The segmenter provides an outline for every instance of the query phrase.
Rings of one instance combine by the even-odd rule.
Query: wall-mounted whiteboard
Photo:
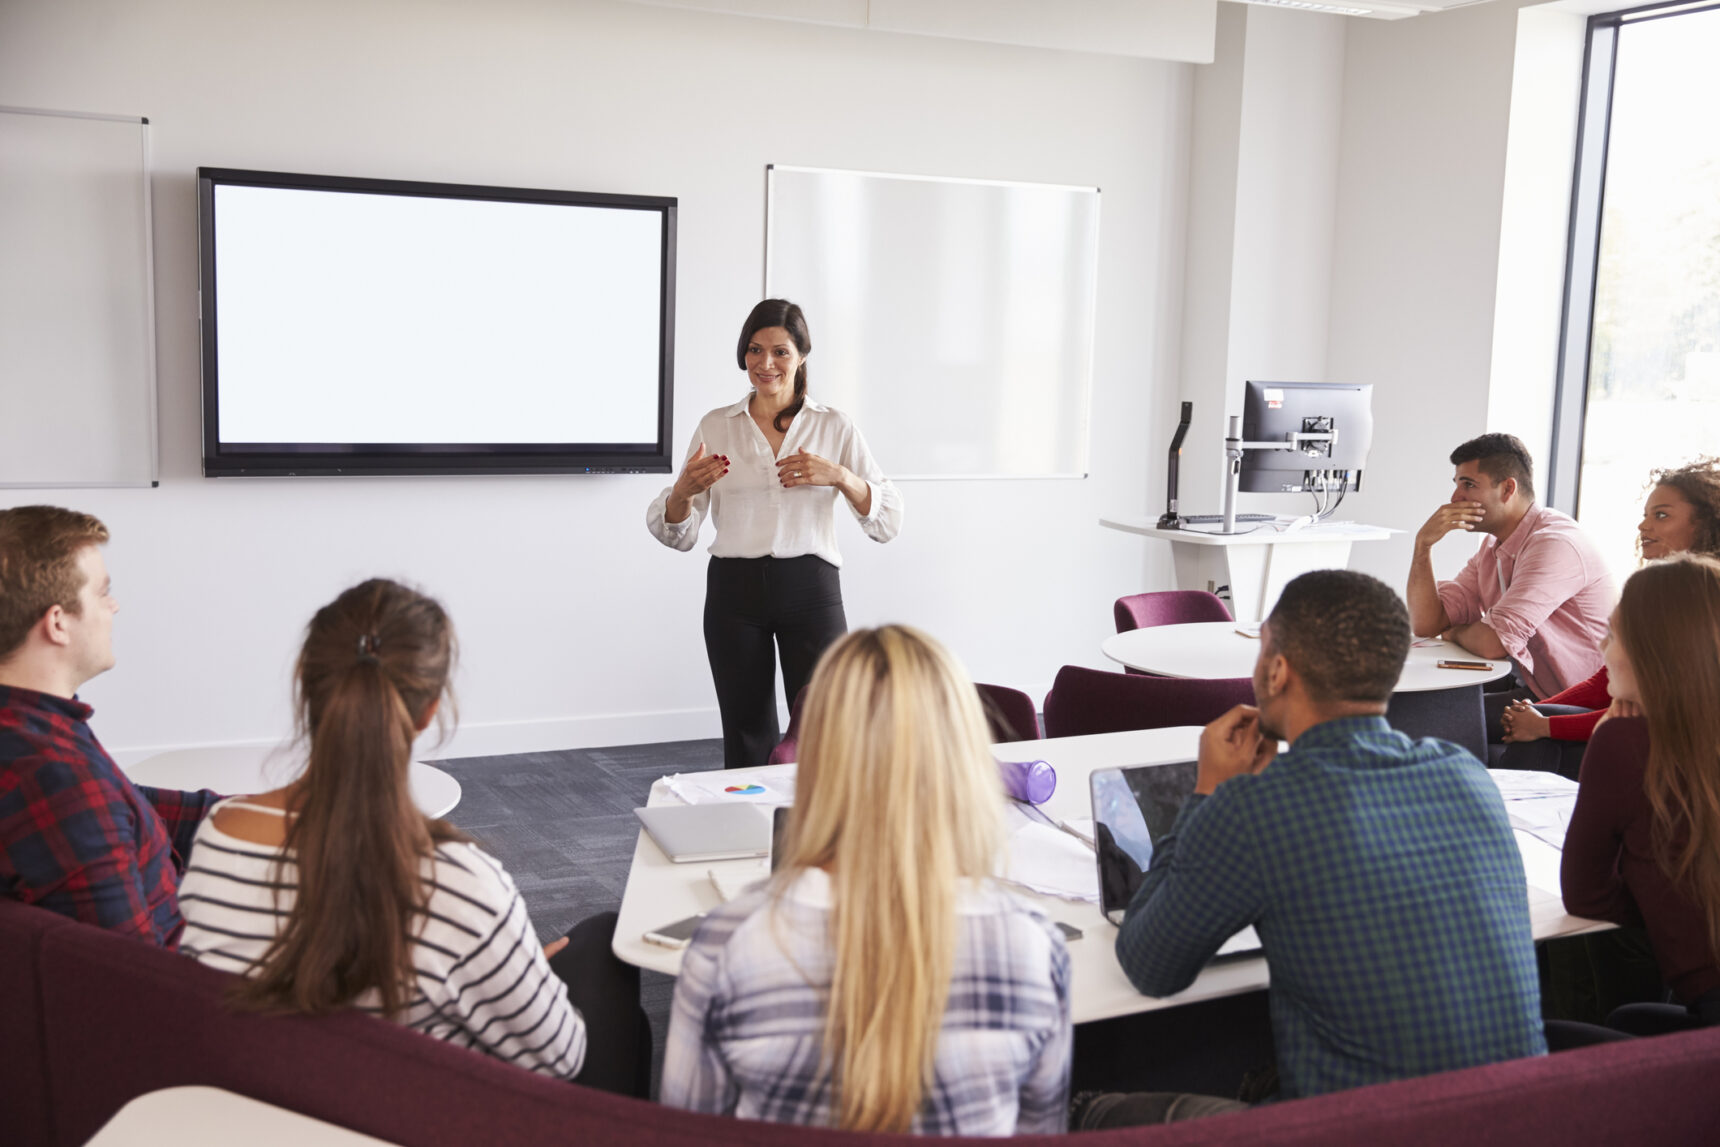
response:
[[[147,120],[0,107],[0,487],[150,486],[157,480],[157,454],[153,287]]]
[[[1098,188],[894,175],[773,165],[767,172],[766,296],[795,300],[805,311],[814,347],[808,361],[810,394],[852,415],[887,473],[907,478],[1084,477],[1087,469],[1099,220]]]

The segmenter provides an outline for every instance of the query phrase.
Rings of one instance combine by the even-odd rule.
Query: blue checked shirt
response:
[[[691,1110],[802,1125],[831,1126],[836,1112],[837,1094],[824,1064],[823,1042],[832,968],[830,882],[824,872],[810,869],[774,901],[768,887],[752,891],[710,913],[687,948],[674,999],[661,1085],[661,1103]],[[1045,916],[999,888],[976,883],[961,898],[954,974],[935,1057],[935,1078],[911,1127],[915,1134],[1002,1136],[1065,1131],[1071,1048],[1069,959],[1063,940]]]
[[[1351,717],[1315,725],[1260,774],[1228,779],[1210,797],[1191,796],[1170,833],[1161,839],[1116,941],[1118,959],[1137,989],[1157,997],[1187,988],[1222,942],[1246,924],[1258,929],[1270,968],[1270,1005],[1280,1079],[1285,1097],[1299,1097],[1545,1052],[1525,875],[1500,794],[1472,755],[1435,738],[1413,741],[1377,717]]]

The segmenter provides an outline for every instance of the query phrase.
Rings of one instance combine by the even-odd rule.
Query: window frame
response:
[[[1720,0],[1666,0],[1590,17],[1587,26],[1567,239],[1567,257],[1554,393],[1551,444],[1544,496],[1548,505],[1575,517],[1579,504],[1586,415],[1589,393],[1595,299],[1619,32],[1623,26],[1720,8]]]

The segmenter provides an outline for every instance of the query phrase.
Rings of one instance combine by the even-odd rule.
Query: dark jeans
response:
[[[781,739],[775,701],[775,668],[780,651],[786,699],[791,703],[809,679],[822,652],[847,630],[838,569],[819,557],[808,555],[792,558],[712,558],[708,566],[704,633],[723,726],[725,768],[762,766]]]
[[[569,945],[550,959],[550,967],[566,985],[568,998],[582,1016],[586,1027],[587,1047],[582,1070],[574,1081],[586,1086],[649,1100],[653,1042],[649,1021],[640,1003],[640,970],[616,958],[612,948],[617,912],[605,912],[585,919],[568,932]]]
[[[1577,779],[1588,742],[1560,740],[1549,737],[1534,741],[1510,743],[1506,745],[1495,767],[1506,769],[1553,772],[1573,780]],[[1590,711],[1577,706],[1541,704],[1533,706],[1545,716],[1574,715]]]
[[[1073,1045],[1071,1091],[1186,1093],[1257,1100],[1271,1093],[1265,1081],[1274,1079],[1274,1045],[1267,990],[1075,1025]]]

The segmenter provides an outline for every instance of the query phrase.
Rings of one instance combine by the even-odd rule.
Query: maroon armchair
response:
[[[1058,673],[1044,704],[1045,731],[1049,738],[1131,730],[1207,724],[1237,704],[1254,703],[1251,679],[1188,679],[1117,673],[1065,665]]]
[[[1178,590],[1141,593],[1118,598],[1114,604],[1114,618],[1117,633],[1163,625],[1234,620],[1232,614],[1222,599],[1209,592],[1197,590]]]

